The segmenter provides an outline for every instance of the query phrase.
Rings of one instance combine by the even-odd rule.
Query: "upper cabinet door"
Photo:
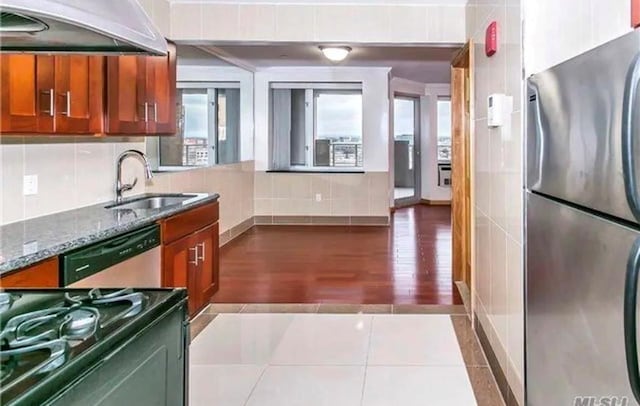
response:
[[[0,58],[1,119],[0,128],[0,133],[50,133],[54,131],[55,100],[54,79],[54,56],[38,56],[30,54],[2,54]]]
[[[146,100],[146,57],[140,56],[127,55],[107,57],[107,109],[106,132],[110,134],[144,134],[146,130],[146,124],[150,117],[149,106]]]
[[[169,54],[165,57],[147,57],[146,100],[148,104],[149,118],[147,126],[147,133],[152,134],[176,134],[176,49],[175,44],[169,43]]]
[[[68,56],[55,56],[55,101],[56,133],[78,134],[95,133],[101,133],[103,129],[103,112],[104,56],[70,55]]]

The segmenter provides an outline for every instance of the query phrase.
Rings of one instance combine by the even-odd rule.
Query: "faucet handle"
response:
[[[123,184],[121,187],[121,192],[123,192],[128,191],[132,189],[137,185],[138,179],[136,176],[131,184]]]

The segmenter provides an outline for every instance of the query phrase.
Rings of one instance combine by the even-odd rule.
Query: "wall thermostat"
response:
[[[507,113],[508,113],[509,103],[508,97],[504,94],[492,94],[488,96],[487,107],[488,105],[487,118],[487,125],[490,127],[500,127],[504,125],[504,120]]]

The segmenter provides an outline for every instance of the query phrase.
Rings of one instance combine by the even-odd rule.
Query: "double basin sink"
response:
[[[191,203],[207,196],[207,194],[198,194],[194,193],[188,194],[160,194],[148,195],[137,198],[129,199],[120,203],[116,203],[105,206],[106,209],[119,210],[146,210],[159,209]]]

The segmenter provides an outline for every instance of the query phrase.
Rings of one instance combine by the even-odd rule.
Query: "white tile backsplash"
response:
[[[115,175],[115,162],[118,154],[127,149],[140,149],[144,151],[145,145],[141,139],[126,138],[92,140],[72,137],[56,139],[23,137],[3,139],[0,148],[3,180],[2,195],[2,224],[4,224],[107,201],[114,199]],[[144,180],[142,166],[136,160],[128,160],[123,167],[124,180],[128,181],[138,175],[139,183],[132,193],[142,193],[144,189]],[[38,175],[38,193],[24,197],[22,187],[24,175]]]

